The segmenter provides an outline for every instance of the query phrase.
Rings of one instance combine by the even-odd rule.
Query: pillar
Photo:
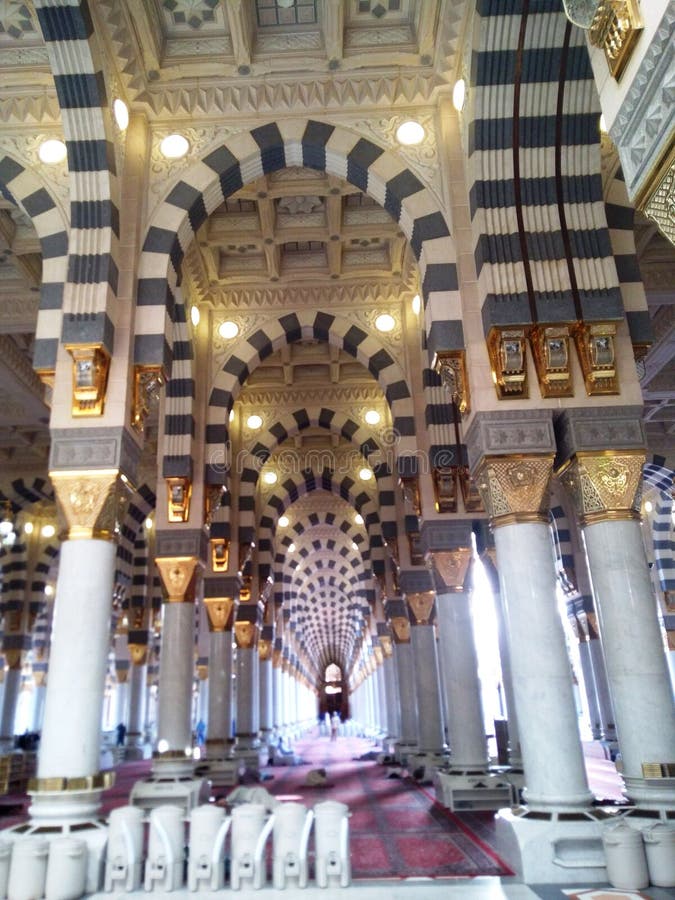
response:
[[[147,644],[133,644],[129,643],[130,664],[128,725],[126,738],[128,748],[141,748],[145,741],[144,729],[146,712],[147,682],[147,657],[148,651]]]
[[[642,443],[641,422],[632,408],[614,408],[590,418],[585,411],[569,410],[558,422],[561,457],[565,460],[560,469],[560,479],[572,497],[579,520],[588,561],[591,584],[598,614],[599,626],[617,730],[627,794],[639,807],[672,808],[675,803],[675,783],[664,775],[663,765],[672,763],[675,753],[675,714],[667,666],[640,525],[640,509],[644,452],[638,445]],[[620,446],[597,448],[597,434],[619,436]]]
[[[591,803],[579,733],[571,673],[562,624],[556,602],[556,575],[548,522],[548,494],[553,465],[554,438],[550,413],[544,410],[477,414],[466,435],[474,477],[493,528],[501,589],[507,614],[510,656],[524,767],[525,797],[529,809],[538,811],[584,809]]]
[[[396,745],[397,753],[404,757],[415,751],[417,739],[417,720],[418,716],[417,697],[414,669],[413,649],[411,643],[411,627],[406,604],[400,597],[385,602],[385,613],[390,623],[394,645],[394,654],[399,702],[400,735]]]
[[[207,611],[209,628],[209,678],[207,736],[207,757],[218,758],[229,754],[232,748],[233,654],[233,624],[240,583],[237,576],[205,578],[204,591],[204,602]]]
[[[407,590],[402,577],[402,585],[409,611],[411,624],[411,641],[413,653],[416,694],[420,713],[417,718],[417,750],[418,754],[442,755],[445,748],[437,647],[434,621],[436,613],[435,606],[435,595],[433,590],[417,591]],[[425,583],[430,582],[425,571]],[[402,573],[408,575],[413,573]]]
[[[22,650],[7,650],[3,651],[8,665],[5,675],[2,708],[2,715],[0,725],[0,740],[12,745],[15,732],[15,722],[22,676]]]
[[[259,690],[260,709],[259,714],[259,722],[262,743],[269,745],[272,741],[272,733],[274,721],[273,702],[273,671],[272,654],[274,642],[274,629],[272,624],[263,625],[258,642]]]
[[[236,708],[235,755],[245,756],[259,747],[259,689],[257,647],[260,609],[256,603],[243,603],[239,605],[234,625],[235,639],[237,652],[236,659]]]
[[[378,634],[383,657],[383,666],[382,664],[387,710],[387,731],[386,738],[388,742],[394,741],[398,738],[400,730],[400,714],[398,698],[395,665],[391,631],[387,622],[378,623]]]

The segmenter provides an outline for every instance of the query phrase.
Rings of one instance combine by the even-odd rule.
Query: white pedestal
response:
[[[517,791],[505,776],[489,773],[476,776],[445,773],[438,770],[434,775],[434,784],[437,800],[452,811],[495,810],[518,803]]]

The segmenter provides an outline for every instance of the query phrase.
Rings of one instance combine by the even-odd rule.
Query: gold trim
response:
[[[426,560],[431,563],[435,572],[442,581],[447,591],[459,593],[463,592],[467,576],[472,560],[473,551],[471,547],[462,547],[451,550],[435,551],[427,551]]]
[[[229,540],[222,538],[210,538],[211,564],[211,568],[213,572],[226,572],[229,564]]]
[[[580,364],[583,372],[586,391],[588,396],[611,395],[620,393],[617,368],[615,339],[616,335],[616,322],[604,323],[579,323],[574,331],[574,339]]]
[[[94,417],[103,416],[110,363],[109,355],[101,344],[81,345],[65,345],[65,349],[69,352],[72,358],[72,373],[73,379],[71,413],[73,417]]]
[[[476,473],[476,482],[493,527],[526,522],[548,522],[548,489],[553,467],[553,454],[527,455],[515,454],[511,456],[485,456]]]
[[[589,39],[592,45],[603,50],[611,74],[615,79],[619,80],[633,52],[643,26],[639,12],[637,0],[601,0],[589,29]]]
[[[411,625],[409,619],[403,616],[393,616],[390,620],[392,631],[392,636],[395,644],[408,644],[411,640]]]
[[[525,328],[511,327],[504,328],[492,327],[487,338],[487,347],[491,365],[493,382],[499,399],[512,399],[516,398],[527,399],[529,395],[529,387],[527,377],[527,334]]]
[[[450,351],[436,351],[432,363],[432,368],[439,376],[451,400],[455,404],[462,415],[470,412],[470,394],[466,360],[466,351],[462,349]]]
[[[132,665],[141,666],[147,664],[148,654],[148,644],[128,643],[128,649]]]
[[[406,595],[406,600],[411,611],[415,619],[415,625],[430,625],[434,611],[435,593],[432,589],[428,591],[410,593]]]
[[[166,557],[156,559],[156,563],[159,573],[167,602],[185,602],[190,603],[194,602],[195,597],[197,577],[201,563],[197,557]]]
[[[259,638],[257,646],[259,659],[263,663],[272,659],[272,641],[267,639]]]
[[[235,603],[234,598],[226,597],[210,597],[203,600],[207,612],[210,632],[218,633],[232,630],[232,617]]]
[[[189,521],[190,504],[192,489],[191,480],[187,477],[170,477],[165,479],[167,488],[167,497],[168,521],[171,523],[183,523]]]
[[[257,626],[256,622],[246,621],[235,622],[233,627],[234,629],[236,646],[240,649],[252,649],[256,646]]]
[[[158,402],[160,389],[166,381],[166,377],[163,367],[158,365],[135,365],[133,370],[134,376],[134,387],[131,417],[131,426],[141,435],[145,429],[145,421],[150,412],[152,404]]]
[[[641,512],[642,484],[642,472],[646,456],[643,450],[625,450],[613,451],[579,451],[561,467],[557,474],[574,503],[581,527],[605,521],[639,520]]]
[[[98,790],[104,790],[113,786],[115,782],[115,772],[111,770],[105,770],[92,775],[77,777],[60,777],[56,776],[43,778],[38,777],[29,780],[27,789],[29,793],[38,792],[68,792]]]
[[[538,378],[541,396],[545,398],[556,397],[566,397],[574,395],[572,376],[570,368],[569,325],[558,326],[536,326],[530,331],[529,338]]]
[[[458,493],[458,467],[433,467],[431,471],[434,490],[436,511],[440,513],[453,513],[457,511]]]
[[[65,522],[65,528],[61,529],[60,536],[62,540],[93,539],[116,541],[130,497],[131,487],[127,478],[116,469],[86,471],[74,470],[49,472],[61,517]]]

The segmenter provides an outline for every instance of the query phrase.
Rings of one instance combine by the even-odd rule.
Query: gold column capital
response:
[[[147,664],[148,652],[148,644],[132,643],[128,643],[128,650],[132,664],[136,666],[141,666]]]
[[[20,649],[11,648],[13,649],[4,649],[3,651],[7,664],[9,670],[17,671],[21,669],[24,659],[24,652]]]
[[[433,614],[435,598],[435,591],[429,590],[430,591],[416,592],[406,594],[406,599],[408,606],[411,611],[415,621],[414,625],[430,625]]]
[[[493,527],[497,527],[518,523],[537,522],[548,523],[548,489],[553,467],[553,454],[521,455],[517,454],[512,456],[485,456],[476,473],[476,482]]]
[[[557,474],[573,501],[581,527],[599,522],[615,520],[639,520],[642,489],[642,471],[646,456],[643,450],[625,451],[579,451],[564,464]]]
[[[259,659],[264,662],[272,659],[272,641],[263,638],[259,638],[257,646]]]
[[[164,599],[168,602],[183,602],[192,603],[195,599],[197,577],[202,563],[197,556],[186,556],[184,557],[170,557],[156,558],[156,563],[161,579],[165,595]]]
[[[199,680],[203,681],[207,680],[209,669],[207,664],[201,664],[196,666],[197,675]]]
[[[210,631],[218,633],[232,630],[232,617],[234,609],[234,598],[230,597],[208,597],[203,600],[207,612]]]
[[[411,637],[411,627],[409,619],[403,616],[393,616],[390,621],[392,630],[392,634],[395,644],[406,644],[410,643]]]
[[[256,644],[257,623],[249,621],[236,621],[234,624],[235,640],[238,649],[253,649]]]
[[[427,552],[426,558],[435,575],[441,580],[448,593],[460,593],[464,591],[464,586],[469,568],[471,564],[473,551],[471,547],[461,547],[450,550],[431,550]]]
[[[98,470],[67,470],[50,472],[61,519],[65,522],[60,534],[61,540],[90,539],[116,541],[130,497],[131,487],[127,478],[117,469]]]
[[[380,635],[380,643],[382,651],[383,657],[385,659],[391,658],[393,654],[392,639],[390,635]]]
[[[281,649],[275,648],[272,654],[273,668],[278,669],[282,667],[283,658]]]

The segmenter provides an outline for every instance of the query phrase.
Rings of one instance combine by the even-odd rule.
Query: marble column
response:
[[[108,775],[100,771],[101,732],[100,727],[108,657],[113,584],[116,556],[115,537],[128,495],[127,483],[116,469],[85,473],[52,472],[51,477],[62,518],[66,525],[60,556],[44,716],[38,762],[38,771],[29,812],[33,822],[88,822],[97,817],[102,790],[110,783]]]
[[[146,712],[147,682],[147,643],[145,644],[129,644],[129,651],[131,659],[127,743],[128,748],[141,748],[145,742],[144,727]]]
[[[282,732],[283,722],[283,674],[281,666],[282,664],[283,642],[282,638],[277,637],[274,642],[274,646],[272,656],[272,669],[273,673],[272,678],[273,702],[273,727],[275,744],[277,742]]]
[[[570,414],[560,422],[562,449],[570,452],[560,471],[560,478],[575,503],[589,565],[589,573],[598,615],[600,632],[614,712],[627,795],[641,808],[672,808],[675,803],[675,783],[661,774],[661,765],[673,762],[675,743],[675,714],[668,670],[659,627],[654,596],[639,522],[644,452],[633,447],[630,436],[641,436],[638,417],[624,409],[623,419],[615,412],[610,418],[604,411],[600,419],[611,418],[612,434],[627,438],[625,447],[600,450],[586,446],[588,425],[581,416]]]
[[[5,674],[1,721],[0,722],[0,739],[11,747],[15,731],[15,722],[22,676],[22,661],[23,653],[19,650],[5,650],[4,653],[8,663],[8,667]]]
[[[241,603],[238,608],[234,624],[236,647],[236,707],[235,756],[249,757],[252,761],[259,747],[259,691],[257,642],[258,638],[260,611],[258,604],[252,603]]]
[[[387,708],[387,728],[386,741],[391,742],[398,738],[400,730],[400,715],[397,690],[396,675],[391,632],[388,623],[378,623],[378,633],[383,656],[383,674],[385,686],[385,693]]]
[[[442,755],[445,748],[443,718],[441,700],[437,645],[434,625],[435,611],[435,594],[432,590],[417,592],[407,592],[406,596],[411,618],[411,640],[413,651],[415,680],[419,714],[417,718],[417,746],[419,754],[438,756]]]
[[[208,616],[209,632],[209,685],[206,747],[208,758],[222,758],[231,752],[232,741],[233,686],[232,682],[233,666],[233,625],[240,582],[238,576],[205,577],[204,590],[204,602]]]
[[[391,627],[394,644],[394,655],[399,702],[400,732],[399,739],[396,743],[396,750],[403,758],[415,751],[417,744],[417,726],[418,712],[413,651],[411,640],[411,628],[406,603],[400,597],[386,601],[385,614],[388,618]]]
[[[605,661],[599,631],[597,615],[590,582],[585,554],[580,553],[583,557],[576,566],[576,573],[579,589],[582,595],[582,611],[578,617],[587,637],[584,648],[592,669],[592,674],[599,714],[601,737],[616,749],[617,745],[617,737],[614,712],[608,682]]]
[[[584,810],[593,800],[587,782],[568,655],[556,598],[556,577],[548,521],[548,493],[553,464],[554,437],[550,413],[545,410],[479,414],[466,434],[473,474],[492,525],[502,594],[507,614],[510,656],[524,767],[524,796],[529,809],[536,811]]]
[[[274,640],[274,630],[272,625],[263,625],[258,642],[259,688],[260,709],[259,714],[259,722],[262,743],[271,745],[274,720],[273,701],[273,667],[272,656]]]
[[[480,682],[478,676],[478,663],[471,612],[469,586],[473,553],[471,521],[456,520],[451,522],[425,522],[422,531],[422,545],[434,578],[440,650],[450,717],[448,728],[450,747],[450,772],[475,774],[488,771],[488,757]]]
[[[44,672],[40,671],[34,671],[34,699],[32,723],[32,731],[41,733],[44,714],[44,708],[46,693],[46,677]]]
[[[158,772],[170,769],[172,773],[191,774],[193,769],[192,753],[192,695],[194,668],[195,603],[198,579],[201,573],[202,563],[200,557],[158,557],[156,562],[163,585],[165,597],[162,626],[159,675],[157,721],[157,749],[152,770]]]

